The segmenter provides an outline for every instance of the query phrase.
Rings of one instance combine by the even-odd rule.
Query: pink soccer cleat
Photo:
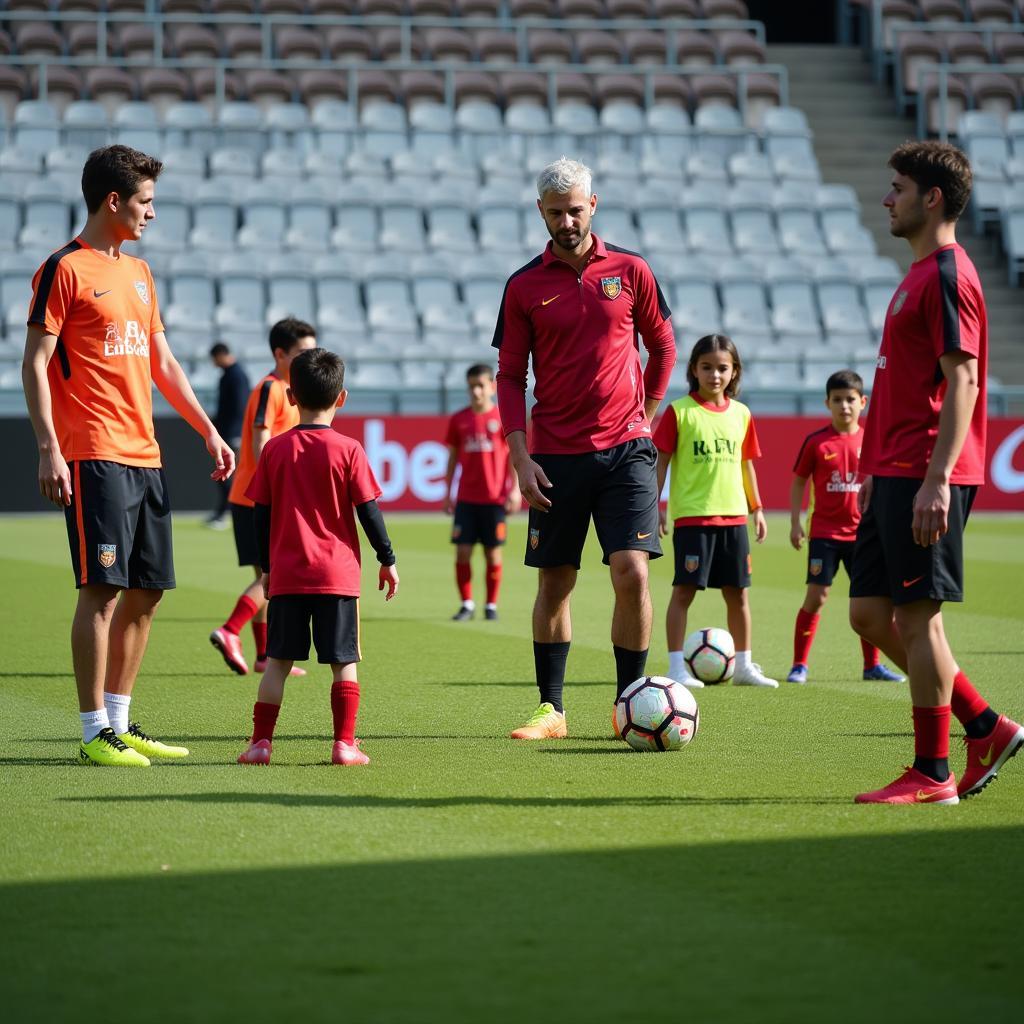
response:
[[[996,726],[988,736],[978,739],[963,738],[967,751],[967,764],[958,789],[959,797],[964,798],[975,795],[996,778],[998,770],[1024,746],[1024,726],[1000,714]]]
[[[267,669],[268,659],[256,659],[253,666],[254,673],[262,674]],[[307,671],[298,666],[293,666],[288,675],[292,677],[303,677],[307,675]]]
[[[357,739],[351,744],[339,740],[335,742],[332,749],[332,764],[348,766],[365,765],[370,763],[369,757],[359,749],[360,741]]]
[[[246,675],[249,671],[247,663],[243,655],[238,635],[230,632],[221,627],[212,631],[209,638],[211,643],[221,654],[225,662],[231,670],[240,675]]]
[[[888,785],[878,790],[859,794],[855,798],[855,803],[916,804],[926,803],[944,805],[958,804],[959,800],[955,776],[951,773],[945,782],[938,782],[908,766],[903,775]]]
[[[237,761],[240,764],[269,765],[271,760],[272,748],[272,744],[270,740],[263,740],[251,742],[249,746],[243,753],[238,756]]]

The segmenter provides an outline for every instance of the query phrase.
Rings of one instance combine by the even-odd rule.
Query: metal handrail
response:
[[[423,60],[371,61],[346,60],[338,62],[249,58],[190,58],[185,60],[164,58],[157,66],[192,71],[209,68],[215,71],[215,102],[218,107],[225,101],[225,73],[235,70],[307,71],[334,68],[348,73],[348,99],[355,104],[358,99],[358,75],[359,71],[386,70],[395,72],[412,71],[436,71],[444,74],[446,104],[454,109],[455,91],[455,75],[476,70],[494,73],[527,71],[547,77],[549,104],[553,107],[557,99],[557,79],[559,74],[572,73],[592,77],[613,75],[643,78],[646,107],[654,102],[654,77],[667,74],[689,77],[712,74],[737,78],[738,102],[741,115],[746,115],[748,75],[765,74],[778,78],[781,105],[788,105],[789,86],[787,67],[778,64],[705,66],[649,65],[538,64],[511,62],[462,63]],[[47,69],[52,66],[69,67],[110,67],[112,62],[107,57],[59,57],[48,55],[9,55],[0,57],[0,66],[17,66],[37,68],[39,76],[37,87],[39,99],[45,99],[47,92]],[[114,65],[121,68],[149,69],[156,65],[146,58],[125,58]]]

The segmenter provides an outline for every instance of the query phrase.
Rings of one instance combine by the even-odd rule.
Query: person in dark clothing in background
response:
[[[211,347],[209,354],[213,364],[223,371],[218,386],[217,406],[213,421],[218,431],[233,449],[237,460],[241,439],[242,417],[251,388],[246,373],[226,344],[219,342]],[[214,529],[225,529],[231,524],[227,509],[230,481],[218,481],[216,506],[212,514],[206,521],[206,525]]]

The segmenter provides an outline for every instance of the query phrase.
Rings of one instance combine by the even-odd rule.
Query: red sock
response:
[[[954,678],[951,702],[952,712],[961,724],[972,721],[988,709],[989,705],[973,686],[962,670],[958,670]]]
[[[254,704],[253,719],[254,725],[252,739],[253,743],[263,740],[272,740],[275,727],[281,706],[258,701]]]
[[[821,616],[816,613],[810,613],[801,607],[797,614],[794,635],[794,653],[793,664],[807,666],[809,655],[819,621]]]
[[[860,641],[862,649],[864,670],[867,671],[872,669],[880,664],[880,652],[878,648],[861,637]]]
[[[470,563],[466,563],[456,562],[456,580],[460,596],[463,601],[468,601],[472,599],[472,589],[471,584],[472,568]]]
[[[497,605],[502,576],[502,564],[496,565],[488,565],[486,571],[486,600],[488,604]]]
[[[258,610],[256,603],[244,593],[238,600],[234,609],[222,628],[226,631],[238,635],[246,624],[253,618]]]
[[[914,706],[912,710],[915,739],[915,756],[932,759],[948,759],[951,712],[950,704],[936,707],[922,707]]]
[[[360,699],[360,688],[357,681],[335,681],[331,688],[331,704],[334,727],[334,740],[352,744],[355,739],[355,725]]]
[[[262,660],[266,658],[267,636],[267,630],[268,628],[266,620],[261,622],[254,619],[251,622],[251,629],[254,637],[256,648],[257,660]]]

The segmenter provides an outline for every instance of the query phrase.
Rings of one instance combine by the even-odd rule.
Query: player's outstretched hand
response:
[[[857,495],[857,507],[862,516],[866,511],[869,504],[873,483],[872,477],[869,475],[864,477]]]
[[[270,596],[269,589],[270,591],[270,574],[264,571],[261,575],[260,582],[263,594],[265,600],[269,600]]]
[[[798,551],[801,550],[803,541],[805,537],[805,533],[802,524],[799,522],[791,526],[790,537],[790,542],[793,548]]]
[[[234,452],[215,430],[206,440],[207,450],[214,460],[215,466],[210,478],[217,481],[225,480],[231,476],[235,468],[235,457]]]
[[[397,595],[399,583],[399,577],[397,573],[396,566],[381,566],[379,572],[378,590],[381,591],[387,587],[387,592],[384,600],[389,601]]]
[[[912,536],[916,544],[927,547],[938,542],[939,538],[948,532],[948,513],[950,501],[950,489],[948,484],[925,479],[914,498],[913,507]]]
[[[767,522],[763,510],[760,508],[754,511],[755,538],[757,543],[763,543],[767,536]]]
[[[552,488],[551,483],[540,466],[531,459],[526,459],[522,464],[516,467],[517,475],[522,496],[530,507],[545,512],[549,510],[552,504],[551,500],[542,492],[541,488]]]
[[[59,450],[40,452],[38,477],[40,492],[44,498],[61,507],[70,506],[72,492],[69,468],[63,456]]]

